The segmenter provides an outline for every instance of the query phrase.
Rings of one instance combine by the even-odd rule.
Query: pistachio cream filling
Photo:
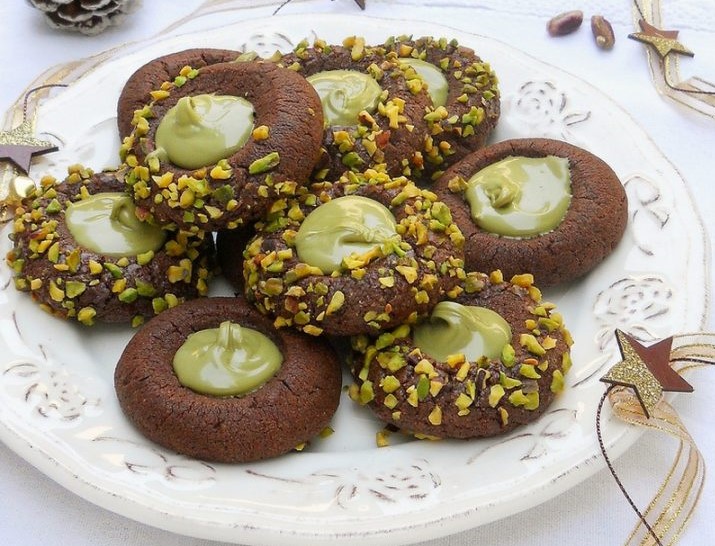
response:
[[[380,86],[373,77],[368,74],[352,70],[331,70],[319,72],[306,78],[312,85],[321,99],[326,126],[351,126],[357,124],[359,113],[364,110],[370,113],[375,112],[382,90]]]
[[[181,384],[199,393],[215,396],[241,396],[256,390],[270,380],[281,367],[283,360],[282,353],[273,341],[263,333],[225,320],[218,328],[205,329],[190,334],[175,354],[173,361],[173,368]]]
[[[525,238],[536,236],[553,231],[562,221],[571,203],[571,183],[568,159],[554,156],[532,158],[517,156],[510,156],[480,170],[469,179],[465,195],[471,209],[471,215],[476,224],[483,229],[498,235]]]
[[[427,90],[433,102],[434,107],[444,106],[447,101],[449,86],[446,78],[440,68],[431,63],[420,59],[410,58],[399,59],[413,68],[417,73],[427,84]]]
[[[429,320],[415,327],[413,334],[414,344],[425,353],[442,362],[446,361],[450,355],[463,354],[467,360],[474,361],[484,356],[490,359],[499,358],[505,345],[510,343],[512,334],[509,324],[497,313],[484,307],[466,306],[450,301],[444,301],[437,304],[431,314]]]
[[[248,141],[254,126],[254,108],[250,102],[240,97],[225,95],[202,94],[182,98],[164,115],[156,131],[156,155],[186,169],[194,169],[214,164],[221,159],[228,157],[237,151]]]
[[[393,215],[384,205],[372,199],[360,196],[342,196],[319,206],[306,217],[298,231],[295,241],[297,254],[301,261],[318,268],[326,275],[341,269],[344,259],[354,254],[359,255],[378,251],[389,240],[398,237],[396,220]]]
[[[115,257],[129,257],[161,249],[166,237],[166,232],[159,227],[139,220],[135,213],[135,204],[129,195],[117,192],[105,192],[92,195],[82,200],[69,204],[65,214],[66,225],[78,245],[99,254]]]

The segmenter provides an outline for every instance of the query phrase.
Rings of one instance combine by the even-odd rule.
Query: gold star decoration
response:
[[[653,47],[663,59],[672,52],[692,57],[694,53],[677,40],[679,31],[660,30],[642,19],[638,21],[641,28],[641,32],[633,33],[628,35],[629,38]]]
[[[678,374],[670,365],[670,356],[673,338],[667,338],[647,347],[638,342],[635,338],[617,329],[616,336],[621,354],[623,360],[611,368],[601,381],[615,385],[629,387],[633,389],[644,411],[646,417],[650,417],[650,412],[661,399],[663,391],[674,392],[693,392],[693,387]]]
[[[32,124],[30,120],[26,120],[10,131],[0,131],[0,160],[8,160],[20,169],[23,173],[27,174],[33,156],[56,151],[57,147],[50,142],[37,139],[33,135]]]

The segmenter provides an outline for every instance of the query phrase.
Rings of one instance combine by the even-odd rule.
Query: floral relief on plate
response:
[[[408,462],[401,461],[393,465],[388,465],[368,471],[349,468],[329,468],[311,473],[302,479],[287,480],[297,486],[333,492],[332,502],[344,510],[351,510],[356,503],[363,506],[375,503],[381,505],[382,510],[389,510],[385,505],[407,502],[420,502],[438,492],[442,482],[439,475],[426,459],[419,459]],[[276,481],[286,481],[286,478],[273,474],[265,474],[249,468],[246,472],[250,475]]]
[[[192,459],[170,452],[144,441],[139,441],[103,435],[99,435],[89,440],[94,443],[100,445],[105,458],[118,468],[126,470],[137,476],[154,479],[182,487],[189,485],[205,487],[214,485],[216,477],[216,468],[209,463]]]
[[[572,106],[566,91],[550,80],[530,80],[522,84],[513,92],[505,97],[503,104],[504,113],[510,118],[510,123],[515,127],[519,126],[523,134],[563,140],[576,144],[581,140],[574,134],[573,127],[588,120],[592,116],[590,111]]]
[[[43,418],[46,422],[44,426],[54,423],[59,426],[79,425],[82,417],[101,414],[101,398],[89,393],[93,392],[91,379],[83,379],[63,364],[51,357],[43,343],[33,348],[25,343],[14,313],[10,313],[11,319],[5,323],[10,327],[2,330],[7,339],[13,339],[13,343],[23,347],[22,355],[6,363],[0,374],[0,381],[9,399],[18,402],[30,409],[33,416]],[[0,292],[14,289],[11,284],[6,284]],[[9,305],[9,297],[4,304]]]

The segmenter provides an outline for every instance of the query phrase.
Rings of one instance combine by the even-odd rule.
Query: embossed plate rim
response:
[[[370,539],[372,543],[395,544],[432,538],[491,521],[539,503],[578,483],[603,466],[594,444],[559,472],[549,460],[549,422],[541,419],[521,432],[535,439],[532,452],[543,442],[545,452],[522,463],[535,466],[528,488],[516,487],[490,501],[473,497],[475,488],[447,473],[440,475],[430,471],[430,458],[442,469],[469,451],[468,466],[491,459],[480,459],[482,454],[511,442],[518,446],[523,436],[512,434],[504,441],[463,444],[402,443],[381,451],[364,449],[352,454],[306,453],[248,468],[198,464],[145,446],[99,430],[92,438],[92,445],[113,446],[124,460],[135,447],[144,467],[135,462],[131,476],[109,471],[105,452],[102,461],[85,461],[74,452],[81,447],[58,436],[63,433],[39,428],[16,398],[10,398],[10,407],[0,403],[0,437],[13,449],[53,479],[91,501],[129,517],[182,534],[253,544],[304,543],[332,540],[354,543]],[[683,180],[632,120],[611,101],[587,83],[495,40],[434,24],[362,17],[349,20],[365,20],[363,27],[381,35],[411,31],[417,34],[452,34],[493,62],[502,56],[517,64],[529,65],[550,76],[543,81],[564,82],[587,98],[608,103],[607,122],[625,126],[642,140],[640,151],[671,177],[681,198],[670,205],[692,215],[694,209]],[[213,46],[211,39],[235,31],[282,30],[289,36],[310,36],[313,29],[320,29],[321,37],[341,36],[351,33],[340,16],[320,15],[309,18],[290,16],[238,22],[197,37],[162,37],[115,50],[87,62],[88,69],[76,78],[77,88],[101,76],[102,69],[142,55],[157,56],[157,48],[173,44]],[[220,479],[233,470],[239,474],[236,484],[261,483],[264,487],[256,497],[268,492],[321,496],[325,482],[336,492],[328,499],[313,499],[314,505],[329,504],[322,515],[308,516],[294,501],[291,514],[280,513],[278,496],[273,505],[256,508],[230,506],[231,499],[224,499],[225,506],[197,493],[197,484]],[[48,325],[77,341],[78,329],[64,325],[56,329],[50,317],[39,316],[26,297],[9,288],[0,292],[0,326],[4,345],[18,340],[13,330],[16,316],[21,320],[32,319],[34,328]],[[384,483],[396,472],[420,492],[414,499],[395,497],[393,505],[380,504],[367,491],[376,476]],[[611,454],[619,455],[637,439],[639,433],[623,425],[605,420],[604,431]],[[559,129],[570,131],[568,137],[578,139],[578,130],[591,114],[565,104]],[[8,391],[22,384],[16,376],[8,379],[12,361],[0,369],[0,399],[8,401]],[[633,195],[650,191],[648,176],[628,178]],[[599,369],[598,365],[589,376],[571,376],[570,384],[587,384],[592,394]],[[406,469],[392,464],[383,476],[379,467],[388,454],[408,460]],[[18,358],[41,360],[42,356],[27,343],[15,351]],[[356,461],[364,466],[376,465],[377,471],[351,481],[350,470],[360,466]],[[62,161],[62,153],[41,159],[35,169],[54,168]],[[686,257],[707,268],[702,248],[689,249]],[[686,324],[695,329],[701,327],[708,301],[702,297],[702,312]],[[654,272],[629,265],[633,277],[647,281]],[[346,459],[347,469],[341,477],[334,472],[333,458]],[[58,94],[39,108],[58,109],[64,95]],[[78,353],[75,373],[91,369],[82,354]],[[649,243],[634,221],[628,236]],[[172,488],[157,483],[160,471],[173,477]],[[573,408],[553,407],[554,422]],[[510,116],[527,115],[509,102]],[[569,287],[554,293],[555,298],[569,298]],[[104,397],[109,391],[98,377],[96,386]],[[9,302],[18,302],[18,315],[8,312]],[[299,480],[290,475],[296,466],[304,470]],[[0,272],[0,281],[10,282],[6,266]],[[621,248],[613,260],[628,261]],[[52,371],[56,357],[49,346],[48,353]],[[684,219],[681,212],[674,220],[698,222],[698,218]],[[664,334],[657,327],[643,335]],[[501,482],[489,487],[499,491],[506,486]],[[604,341],[603,348],[612,355],[612,345]],[[510,136],[508,127],[499,130],[502,137]],[[644,216],[658,214],[644,208]],[[611,280],[611,288],[623,280]],[[577,417],[584,421],[586,409]],[[597,296],[607,292],[605,285]],[[152,465],[160,470],[151,474]],[[498,52],[494,57],[484,51]],[[291,467],[286,473],[285,460]]]

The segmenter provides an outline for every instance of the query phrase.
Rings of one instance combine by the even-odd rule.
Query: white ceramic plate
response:
[[[369,42],[381,41],[390,34],[449,36],[475,49],[498,70],[503,94],[503,115],[493,139],[546,136],[563,139],[588,149],[605,159],[622,178],[630,199],[630,225],[617,251],[582,281],[545,293],[559,307],[576,339],[567,390],[539,421],[501,438],[465,442],[424,442],[396,438],[390,447],[376,449],[374,435],[381,425],[345,396],[333,424],[337,433],[305,450],[261,463],[231,466],[208,464],[173,454],[142,439],[125,420],[116,401],[112,383],[113,367],[132,332],[114,327],[84,328],[52,318],[12,287],[10,270],[2,263],[0,273],[0,439],[53,479],[93,502],[124,515],[177,533],[250,544],[311,544],[339,541],[346,543],[395,544],[429,539],[501,518],[544,501],[577,484],[603,466],[594,428],[596,405],[605,388],[598,378],[619,358],[612,331],[620,327],[645,341],[700,328],[707,308],[705,236],[683,180],[642,131],[623,111],[589,84],[497,41],[424,23],[322,16],[247,21],[187,36],[162,38],[116,50],[83,64],[83,73],[66,89],[39,104],[37,132],[54,135],[63,145],[59,152],[41,157],[32,168],[35,175],[49,172],[62,177],[67,165],[80,162],[96,169],[116,165],[115,103],[123,84],[134,69],[156,56],[189,47],[246,48],[266,55],[316,35],[335,42],[361,28]],[[603,435],[611,455],[617,456],[634,442],[638,433],[604,414]],[[6,230],[1,243],[3,254],[9,247]]]

